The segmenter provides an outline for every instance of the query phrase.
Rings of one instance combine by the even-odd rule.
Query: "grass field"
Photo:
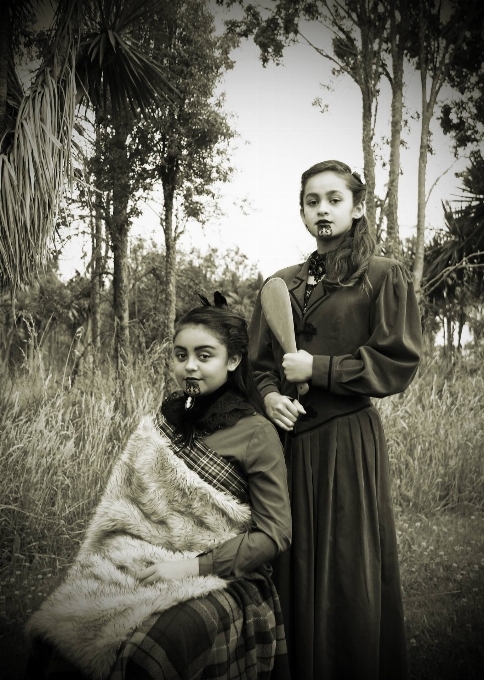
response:
[[[420,680],[476,680],[484,677],[484,458],[484,372],[480,355],[475,353],[453,365],[444,365],[435,358],[426,360],[417,378],[405,394],[383,400],[379,405],[389,443],[412,676]],[[157,408],[162,394],[152,367],[155,357],[148,357],[133,368],[121,390],[109,374],[101,377],[84,376],[71,391],[42,372],[41,364],[32,367],[8,386],[0,397],[0,639],[2,678],[9,680],[21,679],[27,650],[21,634],[24,621],[58,583],[74,555],[116,455],[141,414]]]

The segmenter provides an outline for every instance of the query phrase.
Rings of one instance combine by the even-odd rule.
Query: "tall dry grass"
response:
[[[394,499],[397,506],[426,514],[431,514],[444,509],[455,509],[465,512],[484,508],[484,352],[473,350],[451,363],[441,360],[438,355],[425,358],[416,378],[405,393],[387,398],[377,404],[386,432],[392,469]]]
[[[58,577],[74,557],[86,526],[97,503],[112,465],[120,449],[142,415],[157,410],[162,399],[163,387],[155,371],[159,361],[158,351],[154,350],[128,368],[123,383],[116,379],[108,366],[100,376],[87,372],[76,381],[74,389],[66,389],[63,378],[45,374],[39,356],[14,379],[7,382],[0,394],[0,580],[0,616],[23,618],[45,595],[48,585],[30,581],[48,573]]]

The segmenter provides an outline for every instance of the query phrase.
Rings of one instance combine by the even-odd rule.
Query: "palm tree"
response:
[[[444,206],[446,231],[443,237],[436,238],[427,250],[423,284],[422,288],[427,306],[435,314],[445,317],[449,328],[451,323],[458,322],[459,340],[469,311],[481,302],[484,285],[484,160],[479,151],[470,156],[470,165],[462,175],[463,194],[460,200],[460,207],[454,209],[448,204]],[[448,332],[448,339],[453,335]]]
[[[72,176],[71,153],[76,104],[84,97],[101,106],[110,101],[114,118],[130,107],[135,112],[146,110],[158,97],[171,98],[174,93],[161,68],[148,57],[134,36],[134,30],[144,17],[159,7],[157,0],[59,0],[53,24],[50,49],[34,80],[29,92],[20,103],[12,131],[8,126],[8,116],[3,117],[4,128],[0,130],[0,212],[0,287],[13,289],[32,280],[46,258],[47,247],[55,226],[56,217],[66,184]],[[33,8],[30,0],[4,0],[2,7],[11,21],[15,7]],[[7,82],[5,101],[12,97],[18,80],[12,73]],[[0,71],[0,117],[2,110],[2,75]],[[12,65],[12,51],[7,57],[7,62]]]

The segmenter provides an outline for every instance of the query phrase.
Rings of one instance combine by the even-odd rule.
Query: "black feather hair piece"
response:
[[[215,291],[214,296],[214,305],[217,307],[224,309],[228,309],[228,304],[226,299],[219,291]]]
[[[214,304],[212,305],[206,297],[198,293],[198,296],[203,306],[214,306],[218,308],[224,309],[228,309],[228,304],[226,299],[219,291],[215,291],[214,296]]]

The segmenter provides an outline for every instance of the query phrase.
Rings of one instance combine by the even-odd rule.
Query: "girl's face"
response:
[[[363,204],[354,205],[352,192],[348,189],[344,178],[335,172],[329,171],[324,171],[310,178],[305,185],[303,199],[303,207],[301,211],[301,218],[311,234],[316,237],[318,244],[324,246],[324,250],[333,249],[340,243],[346,233],[351,229],[354,219],[363,216]]]
[[[177,334],[174,341],[174,369],[176,380],[185,393],[192,395],[206,395],[213,392],[224,384],[227,380],[229,372],[234,371],[241,361],[240,354],[229,358],[226,346],[220,341],[218,337],[205,327],[197,325],[191,325],[182,328]]]

